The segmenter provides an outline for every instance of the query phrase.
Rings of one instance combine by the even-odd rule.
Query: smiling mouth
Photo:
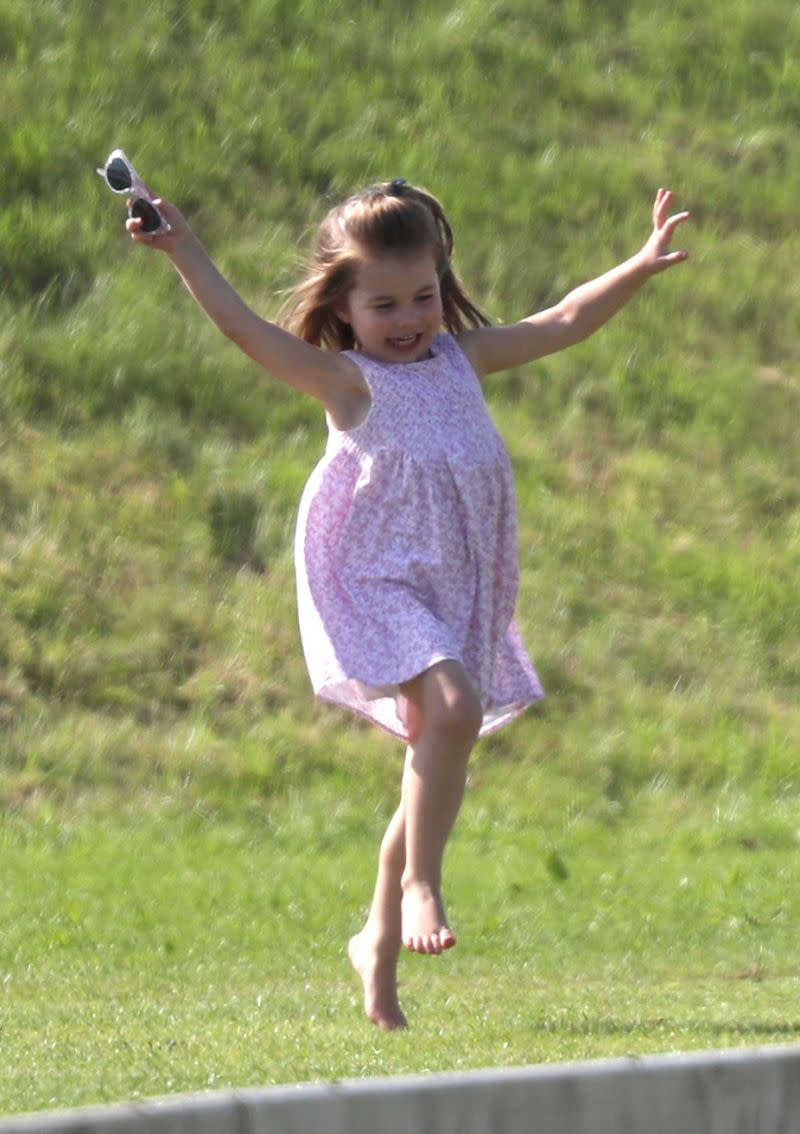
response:
[[[394,349],[404,351],[410,349],[417,345],[422,338],[421,334],[414,334],[410,335],[400,336],[388,340]]]

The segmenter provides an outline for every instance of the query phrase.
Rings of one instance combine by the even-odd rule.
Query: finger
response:
[[[656,262],[658,270],[663,270],[686,261],[689,257],[689,253],[685,250],[676,251],[659,256]]]
[[[151,243],[153,239],[151,234],[142,230],[143,220],[138,217],[130,217],[125,222],[127,230],[132,239],[141,242]]]
[[[662,234],[670,241],[678,226],[690,219],[691,213],[687,210],[674,214],[666,219],[661,226]]]
[[[653,209],[653,219],[654,227],[661,227],[674,194],[670,190],[663,188],[658,189]]]

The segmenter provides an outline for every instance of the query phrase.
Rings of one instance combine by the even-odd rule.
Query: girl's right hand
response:
[[[126,229],[134,241],[168,253],[174,252],[184,242],[192,236],[191,229],[178,208],[162,198],[153,198],[152,202],[165,222],[170,226],[171,231],[156,230],[155,232],[146,232],[143,228],[143,220],[138,217],[128,217],[126,221]]]

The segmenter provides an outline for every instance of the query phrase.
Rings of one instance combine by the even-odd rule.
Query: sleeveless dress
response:
[[[398,687],[445,658],[461,662],[483,701],[482,735],[506,723],[544,695],[513,620],[518,584],[515,501],[510,459],[486,407],[479,379],[453,336],[442,333],[435,339],[429,359],[414,363],[383,363],[354,350],[346,353],[359,365],[373,398],[366,421],[346,432],[330,424],[326,452],[308,480],[300,505],[295,546],[299,621],[302,641],[313,689],[319,697],[359,713],[394,735],[407,739],[405,699]]]

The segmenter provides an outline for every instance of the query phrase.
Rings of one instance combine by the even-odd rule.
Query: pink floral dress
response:
[[[349,353],[362,371],[373,397],[365,422],[345,433],[330,426],[326,452],[308,481],[300,504],[295,550],[301,637],[313,688],[320,697],[361,714],[393,734],[407,740],[406,705],[399,686],[445,658],[461,662],[483,700],[483,734],[507,722],[544,694],[513,620],[518,584],[515,501],[511,467],[506,448],[490,417],[477,376],[453,337],[440,333],[427,360],[411,364],[387,364],[355,351]]]

